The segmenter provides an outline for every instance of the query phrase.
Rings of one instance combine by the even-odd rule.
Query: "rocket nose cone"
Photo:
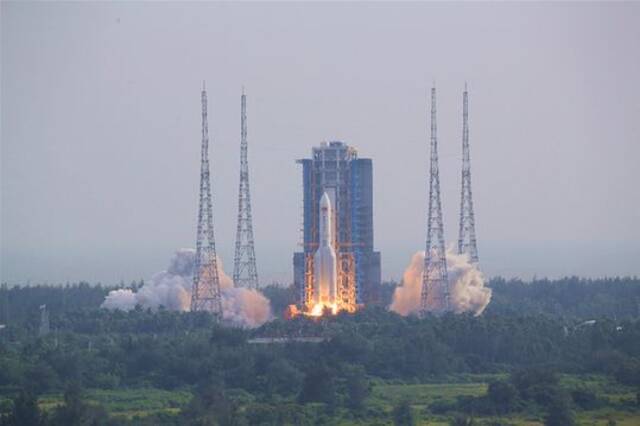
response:
[[[323,195],[321,198],[320,203],[320,207],[323,208],[329,208],[331,204],[330,201],[328,194],[325,191]]]

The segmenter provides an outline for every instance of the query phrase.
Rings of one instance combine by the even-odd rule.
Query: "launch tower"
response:
[[[370,159],[358,158],[356,149],[340,141],[332,141],[313,148],[311,158],[297,161],[302,165],[303,179],[303,251],[294,253],[294,283],[299,293],[299,307],[308,310],[314,306],[314,256],[320,245],[320,202],[326,192],[332,211],[332,237],[337,259],[337,308],[352,311],[356,309],[357,305],[376,302],[380,282],[380,252],[373,250],[373,216],[372,163]]]
[[[253,234],[249,178],[248,155],[247,126],[246,113],[246,97],[243,90],[241,98],[241,133],[240,156],[240,172],[237,227],[235,250],[233,279],[235,287],[246,287],[254,289],[258,288],[258,281]]]
[[[466,254],[472,263],[478,263],[478,252],[476,242],[475,223],[472,194],[471,183],[470,157],[469,144],[468,107],[468,95],[467,86],[465,82],[465,89],[463,93],[463,126],[462,149],[462,178],[461,197],[459,227],[458,254]]]
[[[194,274],[194,279],[192,288],[191,311],[208,311],[221,318],[222,310],[218,270],[213,225],[212,202],[209,167],[208,146],[209,142],[208,131],[207,102],[207,93],[203,82],[203,88],[201,93],[202,111],[202,127],[201,160],[199,203]]]

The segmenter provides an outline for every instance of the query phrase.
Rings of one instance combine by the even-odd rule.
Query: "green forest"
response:
[[[81,283],[56,286],[1,287],[0,298],[0,425],[535,425],[640,425],[640,278],[586,280],[573,278],[528,281],[493,279],[487,285],[493,289],[492,302],[481,316],[447,314],[440,317],[403,317],[386,310],[395,284],[384,284],[379,306],[370,306],[358,312],[317,319],[300,317],[287,321],[278,318],[252,330],[219,326],[210,314],[136,309],[128,312],[99,309],[109,287]],[[277,315],[293,300],[294,290],[273,285],[263,289]],[[40,306],[47,304],[49,331],[41,329]]]

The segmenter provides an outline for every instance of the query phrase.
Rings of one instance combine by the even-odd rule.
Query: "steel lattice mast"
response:
[[[201,95],[202,107],[202,130],[201,163],[199,202],[196,247],[196,253],[191,303],[191,311],[208,311],[221,318],[222,311],[219,278],[215,245],[213,224],[211,186],[210,181],[208,149],[209,140],[208,133],[207,98],[206,89],[203,82],[203,87]]]
[[[240,156],[240,174],[238,207],[237,228],[235,248],[233,280],[236,287],[245,287],[255,289],[258,287],[258,280],[255,253],[252,220],[249,179],[248,156],[247,126],[246,113],[246,96],[243,91],[241,98],[241,133]]]
[[[463,93],[463,127],[462,150],[462,180],[460,210],[459,227],[458,254],[466,254],[471,262],[478,263],[478,254],[476,242],[475,224],[471,183],[468,115],[468,95],[467,86],[465,82],[465,89]]]
[[[449,293],[443,225],[441,196],[440,191],[436,116],[436,90],[434,86],[431,90],[431,126],[430,151],[429,204],[426,245],[420,309],[422,316],[428,312],[440,313],[449,310]]]

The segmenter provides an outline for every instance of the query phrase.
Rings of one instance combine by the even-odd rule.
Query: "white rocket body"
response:
[[[335,251],[333,245],[333,228],[332,224],[333,210],[330,200],[325,191],[320,201],[319,214],[319,246],[314,256],[314,300],[315,304],[331,305],[335,304],[337,293],[337,260]]]

